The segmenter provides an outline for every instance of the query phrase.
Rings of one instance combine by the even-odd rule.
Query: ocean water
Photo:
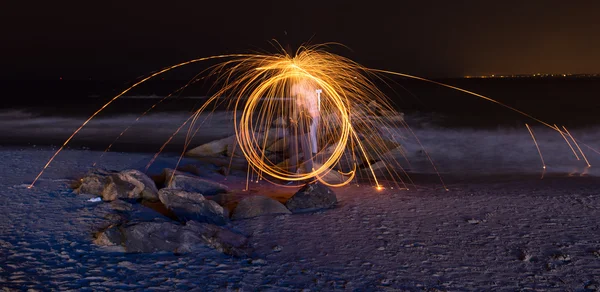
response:
[[[577,175],[596,174],[595,165],[600,166],[600,135],[597,114],[600,109],[600,79],[536,78],[532,79],[450,79],[443,82],[485,95],[551,124],[566,126],[579,144],[579,148],[570,140],[571,147],[559,133],[533,120],[497,104],[432,84],[405,80],[397,81],[385,89],[397,110],[404,113],[411,130],[400,127],[385,130],[406,149],[406,157],[397,157],[408,171],[428,173],[435,171],[433,164],[440,173],[541,173],[545,164],[545,171]],[[102,151],[112,144],[111,151],[155,152],[172,136],[165,152],[181,153],[188,140],[190,148],[234,133],[232,114],[219,107],[211,114],[200,117],[201,125],[193,139],[187,140],[188,126],[174,133],[206,99],[201,87],[193,87],[163,102],[147,114],[140,115],[167,94],[185,84],[185,80],[154,82],[134,90],[115,102],[83,128],[70,142],[69,147]],[[4,106],[0,111],[0,146],[22,147],[59,146],[84,122],[86,118],[130,83],[115,81],[88,81],[2,81]],[[531,126],[538,145],[539,151],[524,123]]]

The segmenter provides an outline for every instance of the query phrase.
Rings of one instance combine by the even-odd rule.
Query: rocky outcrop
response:
[[[294,213],[314,211],[316,210],[330,208],[334,207],[337,203],[337,199],[335,193],[326,186],[318,182],[314,182],[305,185],[286,202],[285,206]]]
[[[184,222],[192,220],[201,222],[205,222],[219,225],[223,225],[227,223],[227,217],[222,206],[213,201],[205,199],[203,195],[199,193],[193,193],[178,189],[171,189],[168,188],[159,190],[159,199],[164,204],[167,209],[171,210],[180,221]]]
[[[268,197],[260,196],[253,196],[244,199],[239,202],[234,210],[232,214],[232,219],[243,219],[266,215],[283,214],[292,214],[284,205],[277,201]]]

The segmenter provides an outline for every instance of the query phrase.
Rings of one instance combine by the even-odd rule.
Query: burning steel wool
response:
[[[249,165],[248,171],[263,179],[280,184],[318,180],[330,186],[343,186],[352,181],[361,168],[378,190],[383,188],[382,179],[393,182],[399,188],[407,188],[403,179],[408,177],[400,163],[389,153],[392,149],[402,153],[400,145],[388,142],[383,137],[396,135],[390,129],[408,126],[397,115],[386,96],[374,83],[383,74],[405,77],[433,83],[479,97],[524,115],[564,135],[569,133],[518,110],[485,96],[438,82],[400,73],[366,68],[347,58],[328,52],[326,45],[302,46],[293,56],[283,51],[277,54],[239,54],[215,56],[188,61],[157,71],[136,83],[113,98],[87,119],[64,143],[49,160],[30,186],[31,188],[49,165],[79,131],[99,113],[117,99],[135,87],[157,76],[182,66],[209,60],[223,60],[200,73],[216,78],[219,87],[198,110],[185,121],[165,143],[154,159],[179,131],[188,126],[184,154],[203,122],[201,115],[217,105],[226,104],[234,116],[236,143]],[[338,178],[334,182],[325,178],[333,174]]]

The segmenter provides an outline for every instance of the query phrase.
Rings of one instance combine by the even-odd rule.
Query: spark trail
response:
[[[292,56],[282,49],[276,54],[235,54],[214,56],[187,61],[160,70],[142,79],[113,98],[90,116],[63,144],[54,154],[29,186],[31,188],[56,157],[81,129],[103,110],[128,91],[157,76],[180,67],[209,60],[224,59],[219,63],[202,71],[203,78],[211,77],[215,79],[216,92],[180,126],[161,148],[153,160],[173,137],[187,124],[188,128],[182,156],[185,154],[195,135],[206,119],[201,120],[202,114],[209,111],[211,105],[227,104],[233,115],[236,143],[248,163],[249,172],[256,173],[259,178],[275,183],[319,180],[334,187],[348,184],[357,174],[359,164],[367,172],[377,189],[384,189],[372,164],[382,162],[386,170],[381,175],[399,185],[398,181],[406,187],[398,173],[403,171],[398,161],[387,153],[398,145],[385,140],[378,131],[389,131],[400,126],[394,118],[396,113],[386,95],[374,84],[373,79],[385,74],[425,81],[469,94],[500,105],[534,120],[555,130],[557,128],[526,113],[488,97],[457,87],[415,76],[391,71],[367,68],[349,59],[326,51],[329,44],[310,46],[302,46]],[[308,141],[314,151],[306,151],[307,145],[302,147],[304,153],[300,153],[297,147],[289,147],[286,161],[280,162],[273,153],[275,141],[282,139],[288,144],[303,139],[303,135],[311,136]],[[350,167],[339,183],[328,183],[323,179],[330,173],[343,173],[335,168],[343,163]],[[273,121],[284,118],[288,123],[287,128],[278,127]],[[377,114],[369,105],[374,102],[379,105]],[[437,175],[437,169],[430,158]]]

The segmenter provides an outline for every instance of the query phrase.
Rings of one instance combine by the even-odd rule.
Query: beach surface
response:
[[[232,222],[232,228],[248,236],[255,253],[251,258],[232,258],[210,248],[185,254],[161,253],[142,254],[124,253],[119,247],[101,247],[92,243],[93,235],[109,210],[106,203],[88,201],[93,196],[73,194],[70,183],[84,174],[102,153],[86,150],[65,150],[55,161],[31,190],[27,187],[53,153],[53,149],[45,147],[2,147],[0,151],[0,256],[0,287],[21,290],[33,289],[150,290],[274,290],[279,291],[316,290],[371,290],[410,291],[518,290],[593,291],[600,288],[600,178],[591,175],[547,173],[542,180],[538,174],[519,175],[515,173],[479,176],[456,173],[443,175],[449,191],[445,191],[436,175],[415,175],[408,191],[389,187],[379,192],[369,183],[356,183],[334,190],[340,202],[336,208],[313,213],[259,217]],[[250,184],[249,190],[245,190],[245,176],[236,173],[219,181],[241,195],[291,196],[297,189],[277,187],[264,181]],[[131,168],[143,169],[153,154],[109,152],[101,158],[102,168],[119,170]],[[162,167],[176,162],[176,156],[164,156],[151,171],[158,171]]]

